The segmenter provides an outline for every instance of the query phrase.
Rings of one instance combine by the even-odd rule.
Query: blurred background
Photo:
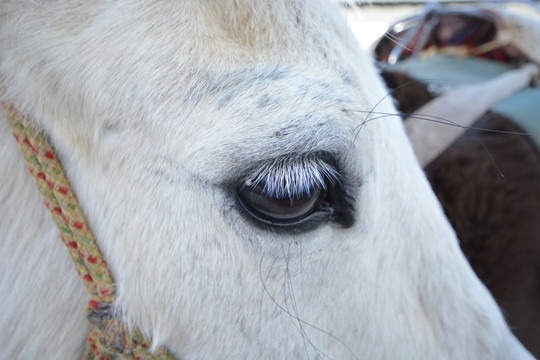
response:
[[[427,6],[434,4],[476,5],[483,4],[490,6],[506,6],[521,12],[525,12],[529,15],[535,13],[534,8],[540,11],[540,1],[527,0],[523,1],[473,1],[469,0],[437,1],[385,0],[373,0],[371,1],[339,1],[346,15],[349,25],[363,48],[367,49],[388,30],[390,26],[399,20],[422,11]]]

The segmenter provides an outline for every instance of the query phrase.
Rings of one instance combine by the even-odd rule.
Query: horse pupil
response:
[[[314,185],[309,192],[305,192],[295,196],[276,197],[268,194],[264,191],[264,183],[262,184],[255,184],[251,186],[242,186],[239,190],[239,196],[245,207],[256,216],[279,223],[289,222],[295,220],[299,220],[315,211],[324,198],[325,192],[319,185]]]

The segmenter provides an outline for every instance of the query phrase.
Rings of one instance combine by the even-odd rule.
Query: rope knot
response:
[[[113,312],[113,306],[111,303],[103,302],[98,302],[94,300],[91,300],[88,305],[87,313],[87,317],[90,323],[94,325],[100,325],[104,321],[112,319],[114,317]]]
[[[141,345],[141,336],[130,335],[126,327],[116,315],[112,304],[105,302],[97,302],[91,299],[87,311],[87,317],[89,321],[93,326],[88,339],[101,354],[119,354],[130,353]]]

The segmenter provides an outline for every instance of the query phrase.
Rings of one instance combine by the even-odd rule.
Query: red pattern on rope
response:
[[[92,233],[88,227],[74,195],[50,144],[44,135],[32,126],[31,121],[13,106],[4,102],[0,102],[10,123],[15,138],[45,203],[60,233],[60,237],[74,263],[76,270],[91,298],[88,304],[87,310],[89,319],[94,325],[90,331],[84,353],[82,358],[86,360],[95,359],[112,359],[118,356],[128,359],[174,359],[166,350],[160,349],[152,354],[148,349],[149,341],[145,340],[139,330],[129,331],[115,315],[112,305],[115,297],[114,282],[100,253]]]

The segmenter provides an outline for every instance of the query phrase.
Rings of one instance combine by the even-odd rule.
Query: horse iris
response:
[[[315,184],[308,190],[299,193],[280,196],[276,196],[267,192],[264,182],[258,182],[254,184],[244,184],[238,191],[241,202],[245,209],[258,220],[276,225],[291,225],[302,220],[318,210],[321,206],[328,192],[319,185]]]

